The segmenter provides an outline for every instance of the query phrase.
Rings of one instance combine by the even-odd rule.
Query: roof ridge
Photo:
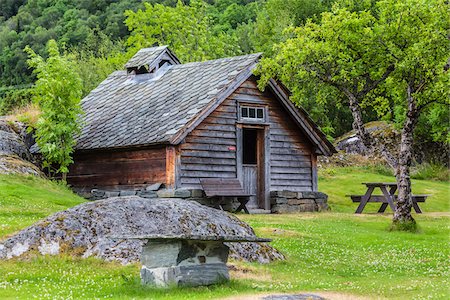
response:
[[[244,60],[252,58],[252,57],[259,58],[262,54],[260,51],[259,53],[245,54],[246,55],[234,56],[226,57],[215,59],[214,59],[203,61],[190,62],[177,65],[174,66],[179,67],[194,65],[201,64],[206,64],[215,63],[228,60],[231,61]]]

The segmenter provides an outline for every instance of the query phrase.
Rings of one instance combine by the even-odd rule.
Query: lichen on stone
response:
[[[243,236],[248,237],[255,236],[253,229],[233,215],[223,211],[207,207],[194,202],[175,198],[167,199],[146,199],[135,196],[111,198],[94,202],[88,202],[55,214],[33,225],[0,243],[0,259],[6,259],[18,256],[27,255],[27,251],[35,249],[41,254],[50,255],[61,253],[82,257],[88,257],[93,256],[110,261],[114,260],[125,264],[139,261],[141,250],[147,240],[127,239],[122,237],[155,234],[171,235],[222,236]],[[247,243],[227,243],[231,250],[230,257],[239,260],[267,263],[273,260],[284,259],[283,255],[266,243]]]

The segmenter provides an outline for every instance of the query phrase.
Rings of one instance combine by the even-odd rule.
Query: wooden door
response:
[[[256,195],[251,197],[250,198],[250,199],[247,205],[248,208],[251,209],[259,208],[258,204],[257,193],[258,195],[257,165],[256,165],[247,164],[243,165],[243,187],[246,193]]]
[[[247,128],[244,127],[242,131],[242,175],[243,187],[246,192],[255,196],[250,197],[249,203],[247,204],[248,208],[264,208],[265,198],[265,183],[264,178],[265,174],[264,170],[265,166],[264,147],[264,129],[251,127]]]

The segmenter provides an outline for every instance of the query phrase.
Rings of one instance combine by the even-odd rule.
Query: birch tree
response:
[[[449,104],[447,64],[450,52],[448,38],[449,22],[447,6],[443,0],[386,0],[377,2],[370,10],[352,11],[347,7],[335,5],[331,12],[322,13],[320,22],[307,21],[304,26],[289,29],[294,36],[278,46],[274,58],[263,59],[258,71],[261,76],[260,84],[262,88],[270,77],[276,77],[293,90],[293,98],[300,99],[312,89],[317,93],[325,91],[334,91],[344,97],[353,117],[353,127],[368,152],[374,149],[375,141],[364,127],[362,116],[365,107],[371,107],[381,114],[390,103],[394,103],[401,113],[401,142],[398,148],[398,153],[391,153],[383,143],[378,145],[387,162],[395,171],[399,194],[393,221],[394,228],[409,230],[415,230],[415,222],[411,214],[412,200],[409,173],[412,160],[413,133],[419,117],[423,110],[431,103]]]

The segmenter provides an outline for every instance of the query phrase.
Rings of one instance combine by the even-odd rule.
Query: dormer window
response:
[[[128,71],[129,73],[134,72],[134,74],[138,75],[141,74],[153,73],[155,71],[155,67],[154,69],[150,71],[148,65],[144,65],[144,66],[129,68]]]
[[[154,74],[159,73],[158,70],[163,69],[167,70],[167,67],[178,64],[180,63],[177,57],[165,46],[159,46],[161,47],[145,48],[140,50],[126,63],[125,67],[129,74],[141,75],[142,74]]]
[[[240,120],[245,121],[250,121],[265,122],[266,118],[266,107],[262,106],[241,105],[240,106]]]

